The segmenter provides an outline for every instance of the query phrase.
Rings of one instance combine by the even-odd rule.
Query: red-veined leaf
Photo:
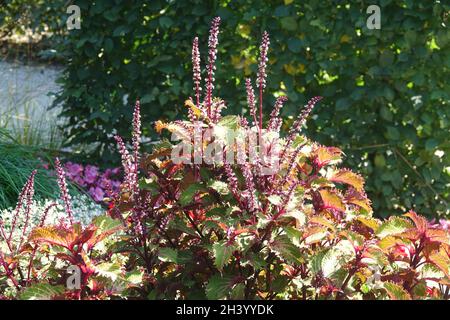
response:
[[[424,233],[427,231],[428,227],[428,223],[426,219],[425,218],[418,215],[413,211],[412,210],[405,214],[404,215],[404,216],[409,217],[414,223],[417,229],[420,233]]]
[[[321,198],[323,202],[323,208],[326,209],[333,209],[338,211],[345,212],[346,208],[344,203],[340,197],[335,190],[324,189],[320,189],[319,192],[321,196]]]
[[[349,188],[345,194],[344,198],[347,203],[355,205],[360,207],[369,213],[372,213],[371,201],[367,197],[364,192],[359,192],[355,189],[353,188]]]
[[[384,287],[390,298],[390,299],[395,300],[411,300],[411,296],[410,295],[404,288],[399,285],[392,282],[384,282]]]
[[[316,158],[316,162],[319,167],[321,167],[333,161],[334,162],[338,162],[341,160],[341,156],[342,152],[339,148],[333,147],[327,147],[319,146],[315,151]]]
[[[363,191],[364,183],[364,178],[359,175],[347,169],[341,169],[334,173],[330,179],[330,181],[336,182],[339,183],[344,183],[350,185],[356,189],[358,191]]]

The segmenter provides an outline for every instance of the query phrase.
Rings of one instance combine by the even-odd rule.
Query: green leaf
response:
[[[421,278],[424,279],[440,279],[445,277],[445,273],[441,271],[438,267],[430,263],[425,263],[421,269]]]
[[[47,283],[37,283],[25,289],[25,291],[21,294],[20,299],[23,300],[49,300],[55,297],[63,294],[65,290],[64,286],[60,285],[56,286],[53,286]]]
[[[302,45],[302,41],[298,39],[294,38],[290,38],[288,42],[288,47],[293,53],[297,53],[301,52]]]
[[[350,185],[356,189],[358,191],[363,191],[364,181],[364,179],[359,175],[351,171],[344,169],[339,169],[334,173],[330,179],[331,181],[340,183],[344,183]]]
[[[169,262],[178,263],[178,253],[175,249],[169,248],[160,248],[159,251],[158,257],[161,261],[165,262]]]
[[[118,219],[114,219],[106,215],[102,215],[94,218],[92,222],[98,229],[101,233],[113,233],[117,231],[118,229],[122,227],[122,222]]]
[[[416,284],[413,290],[413,296],[417,297],[421,297],[423,298],[427,296],[427,288],[426,281],[423,280]]]
[[[188,186],[182,193],[179,200],[181,205],[184,206],[190,204],[197,192],[201,191],[205,191],[206,192],[207,190],[203,184],[199,183],[193,183]]]
[[[361,291],[365,294],[369,293],[370,292],[370,288],[365,282],[361,287]]]
[[[400,138],[400,134],[399,130],[395,127],[390,126],[386,128],[388,129],[387,130],[386,135],[388,139],[397,140]]]
[[[433,151],[439,144],[439,141],[435,139],[427,139],[426,143],[425,144],[425,149],[429,151]]]
[[[232,277],[230,276],[222,276],[219,274],[215,274],[210,278],[208,283],[206,287],[206,295],[209,300],[215,300],[224,299],[227,295],[229,292],[231,288],[231,283]]]
[[[225,127],[229,129],[237,129],[239,126],[239,117],[234,115],[228,115],[223,117],[222,117],[220,121],[219,120],[218,125]]]
[[[95,269],[98,274],[98,275],[111,279],[112,281],[116,281],[121,275],[122,271],[121,270],[121,266],[117,263],[104,262],[99,264],[95,266]]]
[[[111,52],[114,46],[113,41],[109,38],[108,38],[104,40],[104,49],[106,53],[107,53]]]
[[[275,240],[270,243],[269,247],[280,257],[290,263],[299,264],[304,260],[301,253],[299,248],[293,244],[293,243],[287,236],[283,235],[282,236],[278,236]]]
[[[302,232],[299,230],[295,228],[290,226],[286,226],[285,228],[286,234],[287,236],[290,240],[295,246],[300,247],[301,242],[302,238]]]
[[[336,101],[336,111],[342,111],[346,110],[350,107],[351,103],[349,99],[347,98],[341,98]]]
[[[267,199],[270,203],[276,206],[277,206],[281,205],[282,201],[281,197],[278,195],[270,195]]]
[[[409,221],[403,218],[399,217],[393,216],[379,226],[376,232],[376,234],[379,238],[383,238],[390,235],[395,235],[403,232],[410,228],[414,227],[413,226]]]
[[[245,297],[245,284],[243,283],[238,283],[240,284],[235,285],[232,290],[231,293],[231,299],[234,300],[243,300]]]
[[[388,294],[391,300],[411,300],[411,297],[408,292],[406,292],[404,288],[394,283],[390,282],[384,282],[384,287]]]
[[[376,166],[381,168],[385,166],[386,165],[386,161],[384,156],[381,154],[377,154],[375,157],[374,161],[375,165]]]
[[[222,271],[224,266],[227,265],[233,253],[236,249],[236,245],[228,245],[226,244],[227,240],[221,240],[223,241],[218,242],[213,245],[213,252],[215,260],[215,264],[217,268],[221,271]]]
[[[114,10],[107,10],[109,11],[105,11],[103,14],[104,17],[111,22],[115,22],[119,17],[118,12]]]
[[[159,22],[162,27],[164,28],[168,28],[173,25],[173,20],[170,18],[166,16],[163,16],[159,18]]]
[[[121,26],[116,27],[113,32],[113,36],[115,37],[120,36],[125,36],[129,31],[129,27],[125,25],[121,25]]]
[[[125,277],[126,281],[130,283],[135,285],[139,285],[142,283],[143,279],[143,272],[139,270],[133,270],[129,272],[128,271]]]
[[[290,16],[288,16],[280,19],[281,25],[282,28],[289,31],[292,31],[296,30],[298,26],[295,18]]]
[[[229,194],[229,190],[228,185],[227,183],[220,181],[216,180],[209,183],[208,186],[218,192],[219,194],[224,195],[225,195]]]
[[[322,261],[328,250],[324,250],[319,252],[314,255],[313,256],[311,260],[311,270],[314,274],[318,274],[322,269]]]
[[[321,264],[321,268],[322,272],[325,277],[331,277],[335,273],[339,271],[345,264],[352,260],[354,256],[354,252],[352,244],[346,240],[341,240],[337,245],[326,252],[322,259]]]

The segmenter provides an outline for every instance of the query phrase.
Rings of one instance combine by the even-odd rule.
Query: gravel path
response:
[[[58,110],[47,111],[48,106],[52,104],[54,97],[51,93],[59,91],[59,87],[55,82],[61,73],[61,69],[53,66],[39,65],[26,65],[18,63],[13,63],[4,61],[0,61],[0,126],[7,121],[11,122],[11,119],[17,120],[15,124],[22,122],[42,121],[43,120],[49,124],[54,122]]]

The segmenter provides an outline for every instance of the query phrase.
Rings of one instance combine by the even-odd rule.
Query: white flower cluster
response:
[[[67,221],[68,217],[60,200],[54,200],[46,199],[48,200],[33,201],[31,206],[29,224],[27,228],[28,231],[39,225],[45,210],[48,206],[55,202],[59,205],[53,206],[49,211],[45,221],[45,225],[58,224],[60,220]],[[73,196],[72,203],[73,218],[75,222],[79,222],[84,226],[88,225],[95,216],[101,215],[104,211],[101,205],[94,202],[91,198],[86,195],[81,195],[77,196]],[[3,222],[4,227],[6,231],[9,231],[12,222],[15,214],[15,208],[9,208],[0,211],[0,218]],[[24,215],[21,213],[16,222],[15,233],[21,233],[24,225],[25,219]]]

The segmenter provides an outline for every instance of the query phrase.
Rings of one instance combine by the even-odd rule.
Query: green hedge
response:
[[[180,118],[186,115],[182,102],[192,94],[190,54],[192,38],[196,35],[201,39],[200,48],[205,58],[209,23],[213,16],[218,15],[223,19],[219,47],[216,93],[228,101],[228,112],[246,112],[243,79],[247,76],[256,74],[256,58],[261,32],[266,29],[271,34],[271,42],[268,90],[272,93],[283,91],[291,98],[284,112],[285,116],[295,116],[308,98],[318,94],[325,97],[308,123],[307,131],[311,137],[327,145],[339,145],[347,154],[346,166],[359,170],[367,179],[367,188],[376,212],[382,216],[413,208],[430,216],[449,213],[448,203],[450,179],[449,166],[449,69],[450,60],[448,18],[449,5],[432,1],[376,1],[381,8],[381,30],[367,30],[366,25],[368,2],[356,0],[346,5],[341,1],[245,1],[187,1],[88,0],[72,2],[81,7],[81,29],[67,32],[61,53],[68,58],[62,81],[63,89],[58,101],[64,105],[63,115],[70,119],[67,131],[71,145],[100,142],[90,155],[115,162],[112,131],[127,137],[131,115],[130,107],[137,96],[141,98],[146,136],[153,137],[152,121],[161,118]],[[268,93],[266,101],[274,101]]]

